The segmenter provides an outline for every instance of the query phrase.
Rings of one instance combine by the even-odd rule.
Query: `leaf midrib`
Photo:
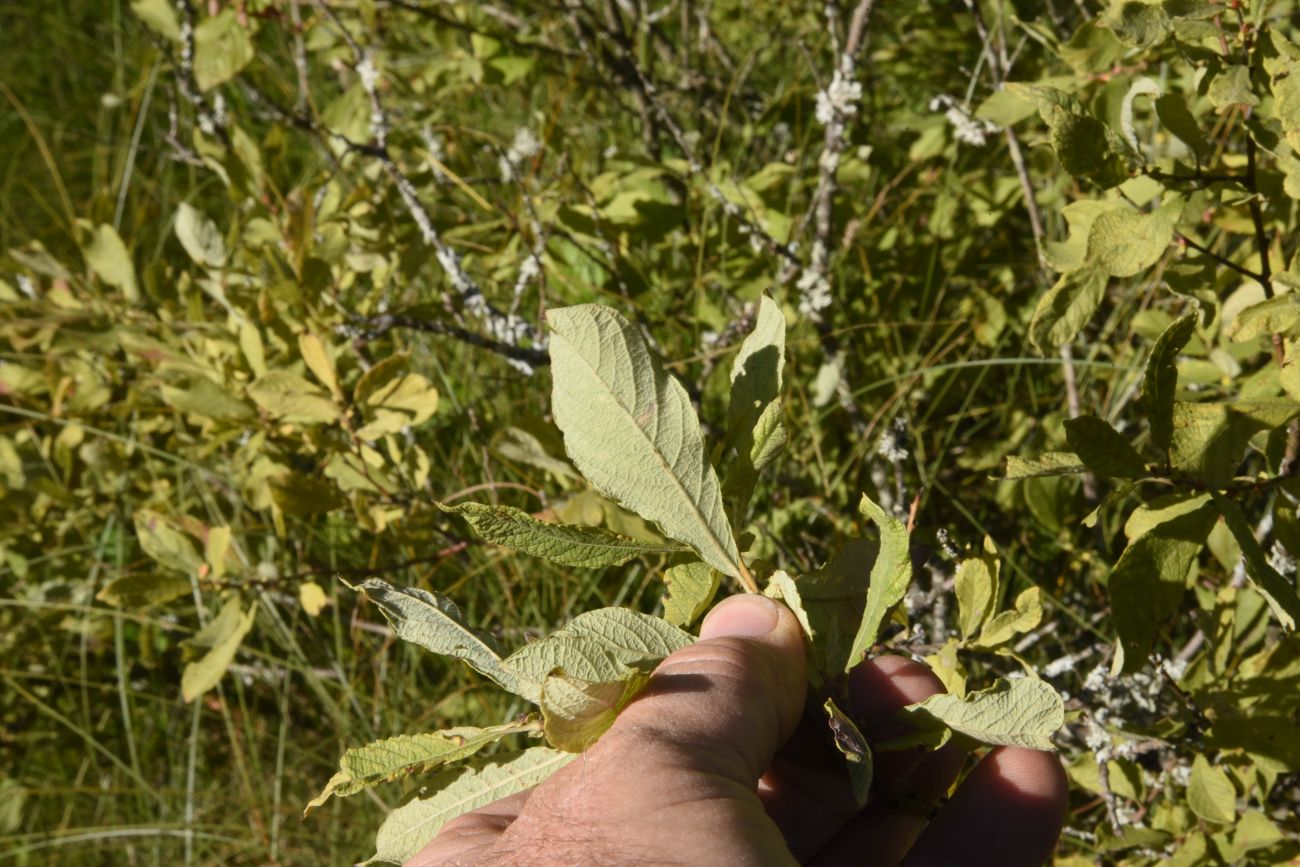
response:
[[[618,406],[622,409],[633,426],[647,443],[681,496],[690,507],[690,512],[696,516],[722,560],[730,564],[734,570],[733,577],[740,572],[735,561],[714,532],[700,510],[699,506],[667,463],[665,457],[650,436],[636,421],[635,416],[612,389],[596,367],[592,365],[584,354],[578,351],[576,345],[564,334],[557,330],[554,335],[569,345],[570,349],[582,362]],[[620,329],[620,339],[626,344]],[[656,382],[656,401],[659,396]]]

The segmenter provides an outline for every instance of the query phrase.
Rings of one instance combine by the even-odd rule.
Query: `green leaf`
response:
[[[1247,575],[1256,589],[1263,595],[1284,630],[1293,633],[1300,618],[1300,598],[1293,583],[1287,580],[1274,569],[1237,504],[1217,493],[1211,493],[1215,504],[1240,547]]]
[[[443,511],[463,517],[481,537],[492,543],[568,566],[598,568],[622,564],[636,557],[654,554],[680,553],[684,547],[668,543],[656,543],[630,538],[602,529],[569,524],[543,522],[523,511],[512,507],[470,503],[450,506],[434,503]]]
[[[234,9],[228,8],[218,14],[205,19],[194,29],[194,49],[193,72],[195,80],[200,90],[207,91],[231,79],[254,58],[254,49],[250,36],[241,24]]]
[[[957,566],[954,579],[954,590],[958,604],[958,628],[963,638],[969,638],[976,634],[991,612],[998,596],[999,565],[991,539],[985,537],[983,555],[961,560]]]
[[[1016,635],[1026,633],[1036,628],[1041,623],[1043,614],[1040,588],[1035,586],[1022,591],[1017,597],[1012,610],[1004,611],[986,621],[984,626],[974,644],[979,647],[992,648],[1009,640]]]
[[[1285,838],[1281,830],[1261,812],[1248,809],[1235,824],[1231,844],[1222,853],[1226,863],[1241,863],[1250,852],[1271,847]]]
[[[880,533],[880,547],[871,570],[863,616],[853,641],[844,670],[849,671],[861,661],[877,640],[880,628],[890,609],[903,598],[911,581],[912,573],[908,532],[904,523],[890,515],[864,494],[858,507],[863,517],[875,523]]]
[[[129,609],[142,609],[173,600],[191,593],[192,585],[190,579],[172,575],[143,574],[124,576],[113,580],[103,587],[96,595],[96,599],[115,607]]]
[[[1128,543],[1134,541],[1144,535],[1157,526],[1180,516],[1194,512],[1210,502],[1210,495],[1186,492],[1161,496],[1137,506],[1126,520],[1123,530]]]
[[[463,814],[540,784],[575,758],[575,754],[558,751],[543,747],[535,747],[521,752],[498,755],[485,759],[473,760],[465,767],[442,772],[426,783],[422,794],[391,811],[377,834],[375,855],[367,863],[381,861],[401,864],[413,857],[434,838],[445,824]]]
[[[1105,420],[1086,415],[1064,421],[1068,444],[1091,471],[1101,478],[1141,478],[1147,475],[1145,463],[1127,439],[1116,431]]]
[[[835,745],[845,759],[851,786],[858,808],[864,807],[867,802],[874,774],[874,761],[869,743],[854,721],[837,706],[832,698],[827,698],[823,706]]]
[[[1166,452],[1172,447],[1173,413],[1177,383],[1176,358],[1195,332],[1196,314],[1187,314],[1172,323],[1158,338],[1153,348],[1145,369],[1142,385],[1142,394],[1150,427],[1152,440],[1156,447]]]
[[[1006,457],[1005,479],[1011,480],[1079,474],[1087,471],[1087,468],[1076,454],[1069,452],[1047,452],[1036,458],[1028,459],[1012,455]]]
[[[340,413],[339,406],[323,391],[302,377],[285,370],[271,370],[247,386],[248,396],[260,407],[272,416],[291,423],[310,424],[326,423],[337,421]]]
[[[503,661],[502,667],[520,688],[511,690],[535,703],[541,699],[541,688],[547,676],[560,672],[569,677],[590,683],[621,681],[627,669],[650,670],[669,654],[692,643],[692,636],[658,618],[627,609],[610,607],[586,612],[575,617],[570,623],[542,639],[526,644]]]
[[[1174,402],[1170,456],[1174,468],[1193,475],[1210,487],[1222,487],[1228,483],[1243,458],[1243,454],[1252,437],[1261,431],[1279,427],[1300,411],[1300,404],[1287,400],[1283,401],[1240,401],[1233,403],[1206,402],[1202,403]]]
[[[218,268],[225,265],[228,255],[222,234],[213,222],[187,202],[181,202],[175,220],[175,234],[191,259],[197,264],[211,268]]]
[[[201,658],[186,665],[182,673],[181,684],[182,698],[187,702],[193,701],[218,684],[231,664],[242,641],[254,624],[256,611],[256,602],[243,614],[239,599],[233,596],[224,606],[221,612],[193,637],[187,644],[210,648]]]
[[[1275,58],[1265,58],[1265,70],[1270,74],[1270,88],[1274,98],[1274,114],[1281,125],[1285,138],[1294,152],[1300,155],[1300,59],[1280,54]]]
[[[298,335],[299,352],[308,368],[319,381],[328,388],[331,394],[340,399],[344,396],[339,386],[337,371],[333,355],[321,339],[311,332],[304,332]]]
[[[1210,764],[1204,755],[1197,754],[1194,759],[1187,787],[1187,802],[1192,811],[1203,820],[1214,823],[1235,823],[1237,793],[1226,772]]]
[[[553,373],[553,413],[571,459],[583,475],[602,493],[646,519],[656,522],[665,534],[693,547],[706,562],[733,578],[746,573],[724,509],[719,482],[704,448],[702,435],[686,390],[657,364],[636,328],[615,311],[592,304],[547,311],[547,320],[552,330],[550,345]]]
[[[1128,206],[1123,203],[1108,199],[1081,199],[1065,205],[1060,211],[1068,226],[1067,240],[1056,242],[1049,241],[1044,246],[1044,254],[1050,267],[1062,273],[1083,269],[1087,260],[1087,246],[1093,223],[1101,214]]]
[[[331,778],[322,792],[306,806],[304,817],[332,797],[346,797],[381,783],[397,780],[415,774],[424,774],[470,756],[512,734],[537,732],[538,726],[535,720],[484,728],[455,728],[440,732],[389,737],[347,750],[340,761],[340,770]]]
[[[809,639],[807,643],[810,676],[817,685],[838,679],[849,666],[849,653],[862,620],[870,574],[880,549],[876,542],[851,537],[822,568],[793,578],[781,570],[774,571],[765,595],[783,600],[796,616]]]
[[[780,421],[780,399],[784,361],[786,323],[780,308],[765,295],[760,297],[753,329],[742,344],[732,367],[727,442],[735,446],[738,455],[727,472],[724,491],[734,514],[741,515],[747,510],[759,472],[777,456],[787,440],[786,432]]]
[[[169,0],[131,0],[130,6],[133,13],[147,26],[153,31],[174,42],[178,42],[180,38],[180,32],[174,6]]]
[[[1064,170],[1075,177],[1091,179],[1103,187],[1108,188],[1117,184],[1124,178],[1125,172],[1117,157],[1109,150],[1108,129],[1102,122],[1088,114],[1063,111],[1054,113],[1045,118],[1050,126],[1052,146]]]
[[[1142,150],[1136,136],[1134,125],[1134,102],[1138,96],[1147,96],[1155,100],[1160,94],[1160,88],[1156,81],[1148,77],[1143,76],[1133,80],[1121,104],[1121,134],[1135,156],[1141,158]]]
[[[136,273],[130,254],[118,233],[111,225],[103,224],[95,229],[88,244],[82,247],[82,253],[88,267],[98,275],[103,282],[122,291],[124,299],[130,303],[138,303],[140,296]]]
[[[160,388],[160,395],[163,401],[180,412],[219,421],[240,421],[256,417],[252,407],[232,395],[221,386],[205,376],[195,374],[184,388],[165,385]]]
[[[1300,293],[1286,293],[1246,307],[1239,312],[1227,332],[1227,336],[1234,341],[1243,341],[1250,340],[1266,335],[1291,331],[1300,319]]]
[[[276,506],[288,515],[301,516],[321,515],[342,507],[348,502],[335,485],[325,478],[297,473],[286,473],[268,480],[271,497]]]
[[[536,692],[540,679],[533,683],[523,684],[515,673],[505,668],[496,643],[488,634],[467,625],[459,608],[447,597],[421,589],[396,587],[380,579],[372,578],[362,583],[358,588],[377,605],[400,639],[420,645],[437,654],[459,658],[512,693],[525,697]]]
[[[1158,627],[1178,611],[1185,591],[1188,571],[1204,545],[1216,518],[1213,506],[1204,502],[1200,507],[1159,524],[1129,544],[1112,570],[1107,583],[1113,619],[1122,650],[1121,671],[1136,671],[1144,666],[1155,640]]]
[[[188,576],[194,576],[203,562],[189,538],[174,528],[168,519],[159,513],[148,509],[141,509],[134,512],[133,519],[137,540],[145,553],[161,565]]]
[[[1189,110],[1183,95],[1171,93],[1158,97],[1155,102],[1157,116],[1164,127],[1191,150],[1198,162],[1210,153],[1208,142],[1194,117]]]
[[[669,623],[686,629],[706,611],[713,600],[720,586],[720,574],[705,563],[696,561],[673,566],[664,572],[666,591],[663,599],[664,619]]]
[[[1055,284],[1041,297],[1033,313],[1028,332],[1030,341],[1041,353],[1046,354],[1072,341],[1093,316],[1103,300],[1109,277],[1102,269],[1091,265],[1086,265],[1078,269],[1062,274]]]
[[[1236,106],[1257,107],[1260,100],[1254,95],[1251,85],[1249,68],[1243,65],[1233,64],[1220,69],[1217,73],[1212,75],[1206,94],[1210,101],[1221,114]]]
[[[945,726],[958,734],[982,744],[1016,746],[1042,750],[1054,750],[1050,737],[1064,725],[1064,708],[1060,695],[1048,684],[1038,679],[1002,679],[987,689],[969,694],[963,699],[947,693],[936,694],[922,702],[908,706],[903,712],[909,723],[921,729],[933,729]]]
[[[1141,48],[1148,48],[1164,41],[1172,33],[1171,22],[1161,4],[1136,0],[1123,0],[1112,3],[1101,21],[1122,41],[1129,45]]]
[[[760,297],[754,327],[743,342],[732,366],[729,414],[729,438],[736,442],[743,456],[748,454],[753,440],[752,431],[757,420],[769,404],[780,399],[784,361],[786,323],[780,308],[765,295]]]
[[[539,703],[544,719],[544,730],[548,743],[554,748],[573,753],[581,752],[594,743],[613,723],[621,710],[639,694],[650,679],[650,672],[628,667],[619,679],[594,683],[561,675],[548,675],[542,683]]]
[[[1173,239],[1175,221],[1178,210],[1172,205],[1149,213],[1128,209],[1111,210],[1099,215],[1094,222],[1088,237],[1088,258],[1110,276],[1121,277],[1134,276],[1152,266],[1163,256]]]
[[[552,456],[537,437],[527,431],[517,427],[509,427],[502,433],[501,440],[494,444],[495,451],[506,459],[541,469],[561,480],[575,480],[579,477],[568,463]]]
[[[364,415],[370,420],[356,432],[363,439],[377,439],[386,434],[401,432],[405,429],[423,424],[433,416],[439,404],[439,393],[424,376],[414,373],[406,373],[391,378],[368,393],[363,408]]]

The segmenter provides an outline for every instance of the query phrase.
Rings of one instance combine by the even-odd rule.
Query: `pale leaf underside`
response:
[[[571,460],[598,490],[632,511],[658,524],[666,535],[692,546],[706,562],[728,575],[738,578],[744,570],[724,507],[720,485],[705,450],[699,424],[685,388],[660,368],[637,329],[617,312],[594,304],[548,311],[547,318],[552,330],[550,345],[553,373],[553,411]]]

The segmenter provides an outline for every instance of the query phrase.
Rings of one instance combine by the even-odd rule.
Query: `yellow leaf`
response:
[[[308,581],[299,586],[299,600],[302,607],[307,614],[313,617],[318,616],[325,607],[329,604],[329,600],[324,590],[318,583]]]

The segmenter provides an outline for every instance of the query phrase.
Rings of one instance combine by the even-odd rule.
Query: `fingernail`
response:
[[[778,604],[769,598],[755,594],[742,594],[730,597],[719,604],[707,615],[701,627],[700,635],[701,639],[720,637],[758,637],[772,632],[779,620]]]

